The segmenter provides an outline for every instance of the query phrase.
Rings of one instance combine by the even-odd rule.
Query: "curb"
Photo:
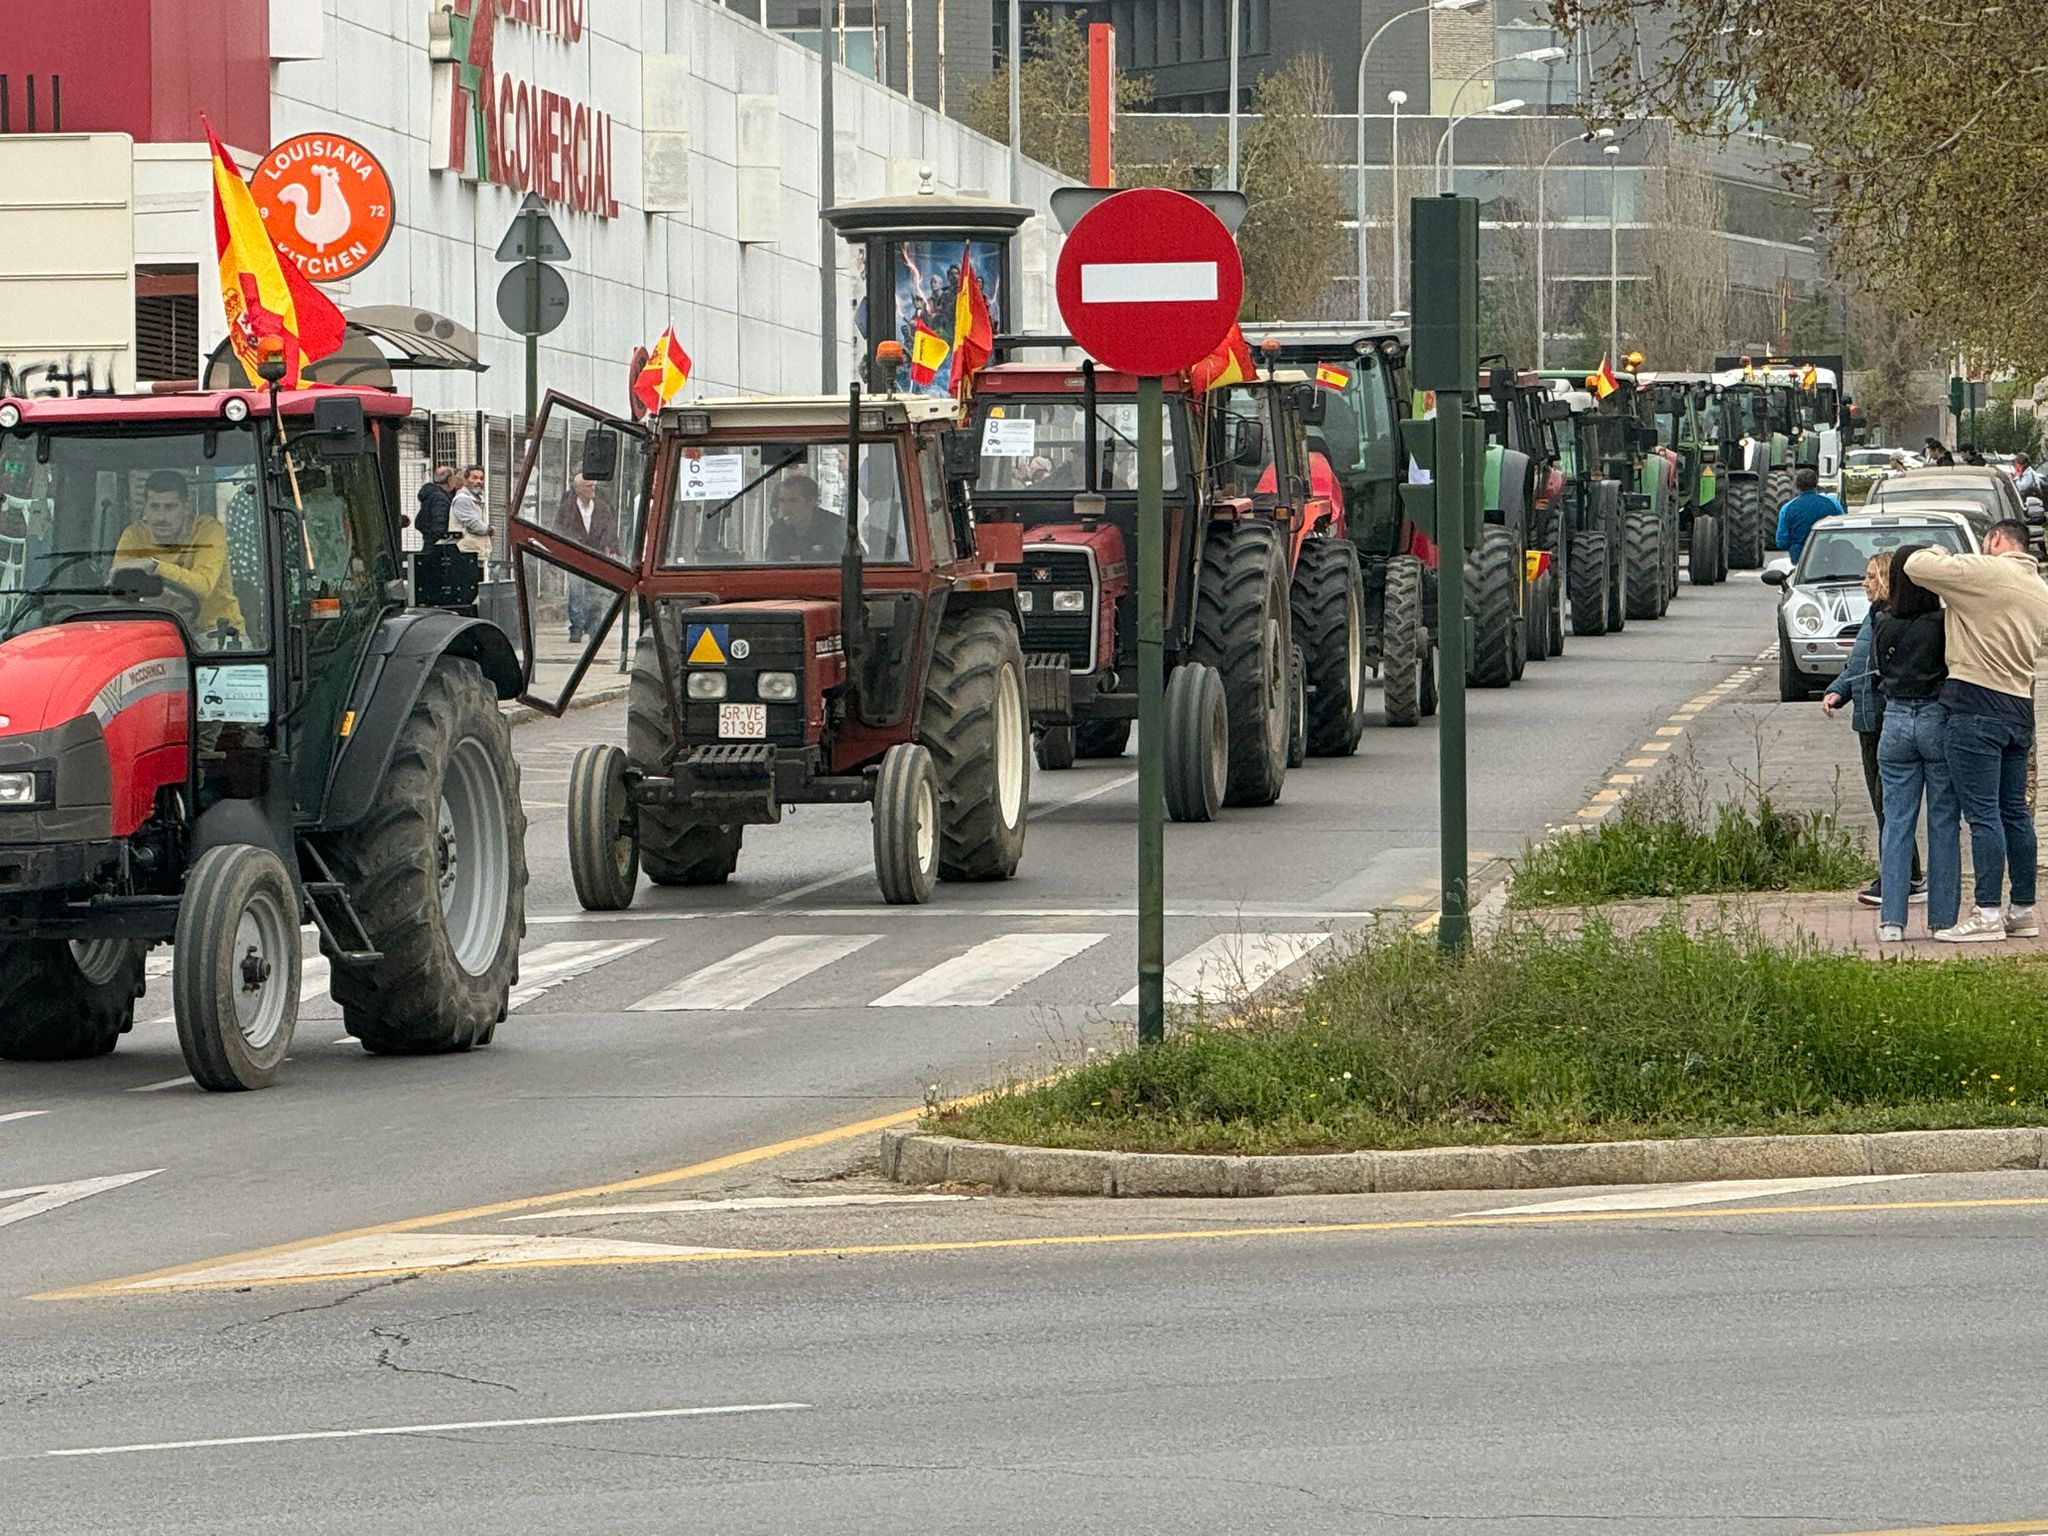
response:
[[[968,1184],[1019,1194],[1199,1198],[1535,1189],[1802,1177],[1968,1173],[2048,1168],[2048,1129],[2018,1128],[1623,1141],[1585,1144],[1477,1146],[1312,1155],[1234,1156],[1071,1150],[986,1144],[907,1130],[885,1130],[880,1137],[883,1176],[905,1185]]]
[[[625,682],[579,691],[565,713],[622,700],[628,696],[630,685]],[[529,705],[513,702],[501,706],[509,724],[515,727],[530,721],[554,718]]]

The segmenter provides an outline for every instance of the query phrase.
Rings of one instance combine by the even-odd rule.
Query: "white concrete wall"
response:
[[[817,58],[706,0],[587,0],[585,35],[575,45],[527,27],[501,23],[496,42],[498,69],[614,114],[614,193],[622,210],[615,220],[552,209],[571,249],[569,318],[541,344],[540,382],[613,410],[625,409],[628,356],[672,320],[696,367],[689,394],[814,391],[820,387]],[[497,318],[493,292],[503,270],[491,256],[520,203],[518,192],[429,170],[428,0],[326,0],[321,55],[274,63],[273,135],[331,131],[360,140],[382,160],[393,186],[399,224],[381,258],[356,278],[328,289],[340,305],[408,302],[441,312],[478,331],[487,374],[414,376],[414,395],[424,407],[516,414],[523,408],[523,344]],[[917,188],[919,165],[931,165],[940,190],[1007,196],[1007,149],[844,70],[837,75],[836,196],[840,202]],[[642,54],[680,55],[687,97],[688,211],[642,213]],[[1022,200],[1040,209],[1018,245],[1022,322],[1043,330],[1050,321],[1049,265],[1057,246],[1045,202],[1058,177],[1030,164]],[[741,96],[775,98],[778,143],[740,145]],[[855,357],[852,260],[841,244],[839,324],[846,378]],[[747,224],[758,233],[765,216],[773,241],[741,244],[741,186],[751,188]],[[780,190],[780,220],[761,204]],[[759,163],[780,159],[770,182]]]

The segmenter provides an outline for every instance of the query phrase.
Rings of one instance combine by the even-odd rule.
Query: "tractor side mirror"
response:
[[[944,470],[948,478],[956,482],[972,485],[978,482],[981,461],[979,438],[973,431],[962,428],[944,432],[942,453]]]
[[[1572,413],[1570,402],[1563,397],[1553,396],[1544,401],[1543,412],[1546,419],[1556,422],[1568,421],[1571,417]]]
[[[1327,395],[1324,389],[1314,384],[1303,384],[1295,390],[1298,414],[1305,427],[1318,427],[1324,424],[1327,412]]]
[[[591,429],[583,439],[580,463],[580,475],[593,482],[608,482],[615,478],[618,464],[619,446],[617,434],[605,429]]]
[[[1256,420],[1239,420],[1236,425],[1234,442],[1232,446],[1232,463],[1248,468],[1261,468],[1265,459],[1265,437],[1263,424]]]
[[[371,451],[362,401],[352,395],[322,396],[315,401],[313,434],[320,451],[329,458],[359,456]]]

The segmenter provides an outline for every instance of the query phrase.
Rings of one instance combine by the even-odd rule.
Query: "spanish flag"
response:
[[[1603,356],[1598,370],[1586,379],[1586,384],[1594,393],[1597,398],[1603,400],[1617,391],[1619,387],[1619,380],[1612,368],[1608,358]]]
[[[963,249],[961,281],[956,307],[951,384],[953,394],[964,401],[971,391],[973,375],[986,365],[993,353],[993,324],[990,310],[968,254]]]
[[[344,340],[345,322],[338,308],[303,275],[295,263],[284,258],[270,237],[241,173],[208,124],[206,128],[212,155],[214,228],[227,338],[251,384],[257,383],[259,354],[267,341],[280,347],[285,369],[282,387],[299,388],[304,366],[336,351]]]
[[[1314,373],[1314,382],[1320,387],[1341,391],[1349,386],[1352,376],[1350,370],[1334,364],[1326,363],[1317,363]]]
[[[688,383],[693,362],[675,337],[672,326],[665,328],[650,350],[646,361],[633,382],[631,395],[647,414],[658,412]]]
[[[909,353],[909,372],[913,384],[921,387],[931,385],[952,350],[945,339],[919,319],[914,325]]]
[[[1188,373],[1189,387],[1192,393],[1203,394],[1231,384],[1249,382],[1255,377],[1256,367],[1249,347],[1239,327],[1234,323],[1228,335],[1215,352],[1190,368]]]
[[[1811,391],[1816,388],[1818,381],[1817,367],[1808,363],[1802,370],[1799,381],[1802,390]]]

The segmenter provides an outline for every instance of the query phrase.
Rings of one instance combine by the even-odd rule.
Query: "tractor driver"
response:
[[[142,571],[162,578],[164,603],[191,624],[202,646],[214,644],[228,632],[237,637],[247,632],[229,568],[226,532],[216,517],[197,517],[187,476],[168,468],[151,474],[145,483],[140,518],[123,532],[116,546],[113,569]]]
[[[822,509],[818,482],[808,474],[793,471],[780,479],[774,493],[774,522],[766,535],[765,558],[773,563],[805,565],[836,563],[845,552],[846,530],[843,518]]]

